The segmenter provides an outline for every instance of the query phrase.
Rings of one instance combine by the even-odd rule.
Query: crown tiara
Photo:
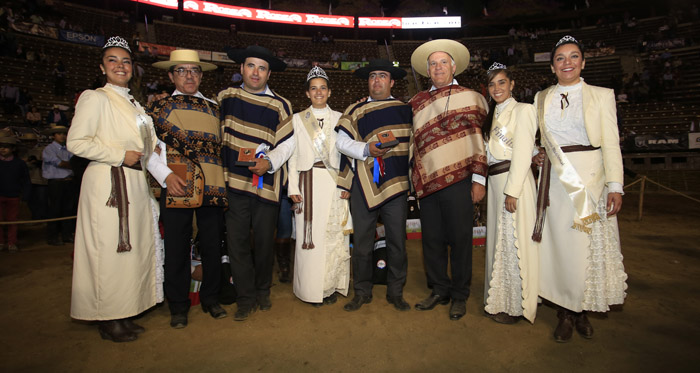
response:
[[[308,83],[311,79],[318,78],[322,78],[326,80],[326,81],[330,81],[326,73],[323,69],[318,66],[314,66],[309,72],[307,76],[307,81]]]
[[[109,38],[103,47],[103,49],[106,49],[112,47],[119,47],[126,50],[131,54],[131,50],[129,46],[127,41],[119,36],[114,36]]]
[[[494,62],[488,69],[489,72],[495,70],[503,70],[507,69],[506,65],[504,65],[498,62]]]
[[[555,48],[565,43],[570,43],[568,42],[579,44],[579,42],[573,37],[569,35],[567,35],[563,37],[556,43]]]

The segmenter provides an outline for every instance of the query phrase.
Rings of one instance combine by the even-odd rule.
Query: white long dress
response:
[[[572,200],[562,184],[559,174],[552,168],[549,200],[540,248],[540,296],[558,305],[575,312],[580,312],[584,310],[602,312],[609,310],[609,305],[623,303],[627,288],[616,215],[608,218],[606,208],[608,189],[614,186],[605,181],[613,178],[621,192],[622,168],[615,116],[615,103],[612,90],[589,86],[582,82],[573,86],[554,86],[547,96],[543,105],[545,126],[559,146],[600,144],[600,150],[564,153],[583,185],[593,191],[592,200],[596,203],[595,211],[601,219],[589,224],[590,232],[575,229],[573,223],[578,217]],[[602,139],[591,139],[594,125]],[[568,102],[561,97],[561,93],[566,95]]]
[[[485,309],[489,314],[506,313],[512,316],[523,316],[533,323],[536,315],[538,291],[538,245],[531,238],[535,223],[536,207],[535,181],[530,168],[537,126],[535,108],[531,105],[517,102],[511,98],[496,106],[492,128],[487,145],[488,162],[490,166],[505,160],[511,160],[509,171],[488,177],[487,249],[486,254]],[[517,198],[517,208],[513,214],[504,209],[506,194]]]
[[[71,306],[71,317],[83,320],[108,320],[125,318],[139,314],[162,300],[162,272],[157,273],[158,262],[162,263],[162,243],[155,235],[157,225],[158,207],[151,195],[144,171],[123,167],[128,198],[128,222],[131,250],[127,252],[116,252],[119,241],[119,221],[117,208],[106,206],[112,187],[110,172],[111,167],[121,165],[126,150],[148,151],[155,148],[156,138],[151,120],[129,94],[127,89],[108,84],[103,89],[86,91],[81,94],[67,139],[68,150],[77,155],[91,160],[83,176],[76,229]]]
[[[337,186],[337,172],[340,162],[340,154],[335,147],[336,134],[334,128],[341,114],[327,108],[319,110],[310,108],[294,115],[293,122],[296,145],[295,150],[289,161],[289,195],[301,195],[304,200],[308,198],[299,187],[300,171],[312,170],[312,203],[313,213],[312,234],[313,249],[303,249],[305,229],[303,212],[295,215],[296,239],[293,290],[295,295],[304,302],[319,303],[336,291],[346,297],[349,287],[350,269],[349,236],[352,226],[348,200],[340,198],[341,191]],[[313,163],[324,161],[329,168],[314,168]],[[319,127],[319,119],[322,119],[323,127]]]

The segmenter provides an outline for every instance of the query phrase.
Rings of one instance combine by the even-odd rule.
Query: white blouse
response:
[[[562,86],[557,84],[553,97],[547,107],[545,117],[545,122],[547,129],[551,132],[559,146],[576,145],[590,145],[585,126],[583,114],[583,108],[582,91],[583,77],[580,82],[571,86]]]

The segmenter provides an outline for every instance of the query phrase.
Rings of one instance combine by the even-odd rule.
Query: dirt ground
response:
[[[449,321],[447,305],[431,311],[398,312],[384,300],[386,292],[384,285],[375,287],[373,302],[352,313],[343,311],[344,299],[333,305],[315,308],[296,299],[289,284],[279,284],[275,278],[271,297],[273,304],[271,311],[256,313],[246,322],[233,322],[234,305],[224,306],[230,317],[216,321],[195,306],[189,313],[189,327],[179,330],[170,328],[167,306],[156,307],[142,316],[138,322],[148,330],[135,342],[118,344],[100,339],[96,326],[71,320],[69,316],[72,246],[55,247],[43,244],[43,226],[24,226],[20,231],[20,253],[0,253],[1,308],[0,363],[4,372],[153,371],[472,371],[696,371],[700,363],[700,246],[700,204],[669,194],[647,195],[643,221],[636,221],[637,194],[628,192],[620,219],[622,242],[629,287],[625,305],[607,314],[595,314],[590,318],[595,330],[594,339],[586,340],[576,335],[566,344],[556,344],[551,336],[556,323],[555,310],[547,305],[540,306],[535,324],[522,321],[514,325],[500,325],[483,316],[484,248],[475,248],[472,295],[467,304],[467,315],[460,321]],[[428,294],[422,259],[420,241],[408,241],[409,274],[404,294],[409,303],[414,304]]]

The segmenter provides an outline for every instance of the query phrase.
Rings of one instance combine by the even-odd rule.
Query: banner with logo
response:
[[[59,30],[59,39],[62,40],[74,43],[83,44],[101,47],[105,44],[105,40],[104,36],[72,31],[68,30]]]
[[[688,144],[689,137],[685,133],[665,134],[658,133],[656,134],[652,134],[636,135],[634,138],[634,151],[652,151],[675,150],[685,150],[689,148],[689,142]]]
[[[172,51],[177,49],[176,47],[145,42],[141,41],[139,44],[138,50],[141,52],[145,52],[145,49],[149,49],[151,55],[158,56],[156,55],[163,56],[169,56]]]
[[[688,148],[691,149],[700,149],[700,133],[689,133],[688,136]]]

